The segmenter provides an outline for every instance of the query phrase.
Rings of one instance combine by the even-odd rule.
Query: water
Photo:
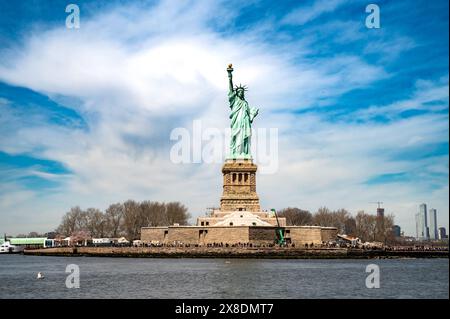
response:
[[[421,298],[449,298],[449,259],[345,260],[269,260],[247,259],[162,259],[140,258],[74,257],[56,257],[9,255],[0,255],[0,298],[244,298]],[[380,268],[380,289],[367,289],[365,283],[367,275],[365,271],[368,264],[377,264]],[[77,264],[80,269],[80,289],[67,289],[65,283],[68,275],[65,271],[68,264]],[[39,271],[45,274],[45,280],[37,280],[36,276]]]

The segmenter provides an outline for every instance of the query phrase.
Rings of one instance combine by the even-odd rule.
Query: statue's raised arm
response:
[[[232,64],[229,64],[227,69],[229,81],[229,92],[232,92],[233,90],[232,71],[233,72]]]

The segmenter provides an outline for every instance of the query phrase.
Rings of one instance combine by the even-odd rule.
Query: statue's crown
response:
[[[248,87],[245,85],[243,85],[239,84],[239,86],[235,86],[235,90],[237,91],[238,90],[248,91]]]

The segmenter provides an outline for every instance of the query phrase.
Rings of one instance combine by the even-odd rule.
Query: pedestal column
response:
[[[223,178],[223,194],[221,198],[221,211],[260,211],[259,197],[256,192],[256,177],[257,165],[250,159],[227,159],[222,168]]]

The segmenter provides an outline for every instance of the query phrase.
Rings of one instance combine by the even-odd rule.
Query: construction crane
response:
[[[277,227],[275,231],[275,240],[276,244],[283,245],[285,245],[285,241],[283,229],[284,228],[280,227],[278,216],[275,209],[272,208],[271,210],[274,214],[276,218],[277,223]]]
[[[377,202],[368,202],[370,203],[374,203],[378,205],[378,208],[381,208],[381,204],[383,204],[383,202],[379,201],[375,201]]]

